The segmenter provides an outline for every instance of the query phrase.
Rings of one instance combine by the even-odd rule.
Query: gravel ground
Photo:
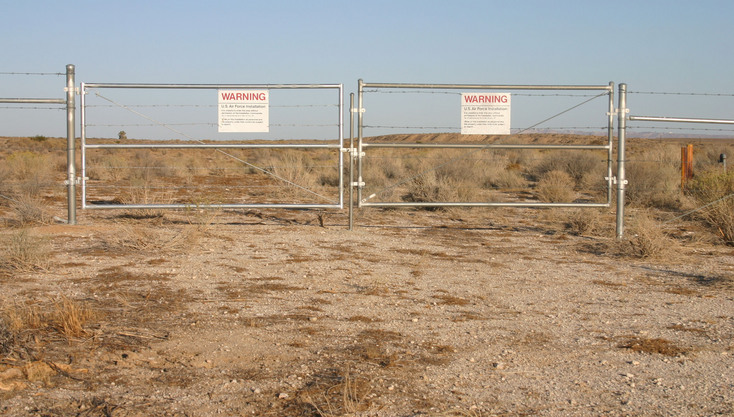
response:
[[[3,289],[0,299],[5,307],[30,304],[47,308],[61,295],[96,312],[78,337],[66,338],[51,329],[29,330],[9,342],[0,365],[0,416],[150,416],[264,415],[285,416],[480,416],[513,415],[575,416],[620,415],[734,415],[734,248],[701,243],[676,245],[666,257],[651,260],[618,255],[609,237],[571,235],[547,222],[543,211],[517,210],[491,217],[482,211],[446,212],[388,210],[358,213],[356,229],[348,232],[344,215],[328,215],[320,228],[317,212],[229,212],[194,222],[180,214],[143,217],[84,213],[78,226],[38,226],[31,230],[50,245],[50,266],[43,270],[6,273],[0,280]]]

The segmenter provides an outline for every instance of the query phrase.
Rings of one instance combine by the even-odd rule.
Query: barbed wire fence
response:
[[[626,176],[629,181],[626,190],[629,205],[633,208],[653,208],[666,213],[661,220],[661,226],[676,226],[682,221],[705,218],[708,212],[730,202],[734,194],[734,189],[723,195],[709,195],[704,198],[700,192],[691,191],[686,185],[688,180],[683,171],[683,148],[691,145],[694,153],[693,180],[702,176],[725,176],[727,172],[726,158],[734,153],[734,122],[731,118],[732,99],[734,94],[724,93],[625,91],[632,115],[625,115],[629,123],[625,128],[632,148],[626,155]],[[679,114],[672,116],[643,116],[638,114],[653,112],[671,112],[670,108],[698,109],[697,105],[689,102],[684,106],[672,106],[670,100],[678,98],[688,100],[694,98],[700,101],[722,100],[718,114],[694,115],[696,117],[683,117]],[[644,100],[650,96],[657,100]]]
[[[23,78],[32,77],[66,77],[65,98],[50,98],[10,97],[0,98],[0,110],[4,117],[11,117],[14,125],[24,118],[31,126],[36,125],[39,119],[45,119],[50,112],[66,112],[66,143],[62,140],[38,134],[30,137],[3,137],[4,164],[0,170],[0,198],[10,210],[16,214],[14,221],[24,224],[38,220],[45,221],[56,221],[72,224],[76,223],[74,176],[73,154],[75,113],[74,92],[74,65],[66,65],[66,72],[0,72],[0,78],[11,77]],[[62,219],[63,215],[58,210],[65,206],[67,211],[67,219]],[[67,190],[67,196],[64,206],[63,187]]]

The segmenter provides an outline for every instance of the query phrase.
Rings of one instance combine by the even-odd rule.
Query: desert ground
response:
[[[614,239],[614,209],[593,209],[595,227],[574,227],[575,209],[481,208],[440,210],[357,208],[354,230],[348,230],[347,210],[296,210],[264,209],[137,211],[79,210],[77,225],[66,225],[52,219],[21,226],[10,202],[1,204],[3,250],[0,302],[0,415],[5,416],[502,416],[693,416],[734,415],[734,247],[717,241],[715,234],[691,217],[655,226],[660,232],[651,250],[643,228],[634,229],[632,221],[650,210],[630,207],[630,226],[623,240]],[[63,217],[63,197],[47,197],[45,204]],[[23,259],[12,256],[11,245],[24,248]]]

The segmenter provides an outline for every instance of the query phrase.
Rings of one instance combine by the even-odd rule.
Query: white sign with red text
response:
[[[269,132],[269,91],[265,90],[218,90],[218,132]]]
[[[509,135],[511,127],[511,97],[510,93],[461,93],[461,134],[474,134]]]

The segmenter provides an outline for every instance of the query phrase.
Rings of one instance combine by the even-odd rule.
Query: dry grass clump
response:
[[[553,170],[543,174],[538,183],[536,189],[537,194],[540,201],[553,203],[568,202],[572,202],[575,196],[573,180],[571,176],[564,171],[558,170]]]
[[[108,152],[100,155],[90,155],[88,164],[86,174],[91,180],[108,180],[119,181],[129,177],[130,166],[128,161],[124,156],[119,153],[113,153],[108,150]]]
[[[2,349],[7,353],[13,350],[13,344],[19,344],[24,335],[33,334],[40,336],[38,332],[49,331],[60,334],[68,339],[78,338],[87,334],[86,327],[93,321],[99,318],[101,314],[83,302],[73,300],[63,295],[55,299],[51,299],[51,306],[45,306],[36,301],[16,302],[8,303],[0,313],[0,340],[3,344]]]
[[[645,207],[665,209],[677,209],[681,206],[680,195],[680,150],[678,146],[664,145],[647,147],[643,152],[629,155],[626,166],[625,175],[629,183],[626,188],[626,198],[629,204],[638,207]]]
[[[283,150],[263,154],[257,163],[272,174],[279,181],[283,183],[288,193],[298,193],[300,188],[312,189],[318,184],[318,175],[314,175],[314,162],[310,156],[301,152],[293,150]]]
[[[689,352],[687,350],[676,345],[672,342],[666,339],[658,338],[649,339],[649,338],[632,337],[618,345],[619,348],[628,349],[638,353],[659,354],[669,356],[678,356]]]
[[[15,215],[18,225],[23,227],[40,224],[47,224],[51,223],[53,218],[46,210],[40,197],[32,194],[19,194],[9,204],[11,210]]]
[[[44,238],[31,235],[27,229],[22,229],[15,233],[3,237],[3,246],[0,255],[0,261],[1,268],[7,271],[26,272],[30,271],[47,269],[50,263],[49,259],[50,253],[49,247],[47,242]]]
[[[717,170],[712,170],[696,177],[689,184],[687,192],[699,205],[704,206],[698,213],[705,223],[712,227],[727,245],[734,245],[734,171],[724,172]]]
[[[335,369],[318,376],[299,394],[300,400],[314,409],[319,416],[324,417],[349,416],[370,410],[370,399],[373,393],[372,384],[368,380],[355,376],[348,369],[338,374]]]
[[[562,171],[569,175],[573,181],[574,187],[578,187],[582,185],[589,176],[595,176],[603,179],[604,164],[599,155],[589,151],[573,150],[571,151],[548,152],[542,160],[534,166],[529,167],[529,173],[532,178],[539,180],[552,171]]]
[[[54,307],[49,321],[57,331],[68,339],[80,337],[86,334],[85,326],[92,320],[98,317],[98,313],[93,310],[86,304],[74,301],[62,295],[59,299],[53,301]]]
[[[634,216],[626,233],[626,239],[620,242],[622,254],[641,258],[660,258],[670,253],[673,242],[663,232],[660,224],[653,219],[650,215],[644,212],[638,212]]]
[[[6,162],[11,177],[17,180],[23,181],[27,183],[26,187],[39,187],[48,183],[52,180],[54,173],[53,168],[54,166],[48,155],[43,155],[29,151],[20,151],[11,154],[7,157]]]
[[[182,227],[177,229],[164,227],[158,227],[130,226],[126,225],[121,227],[115,234],[105,239],[104,245],[108,250],[123,251],[177,251],[192,247],[198,242],[201,236],[201,230],[197,227]]]
[[[407,191],[401,198],[407,202],[445,202],[458,201],[461,193],[461,186],[455,181],[434,171],[429,171],[415,178],[408,183]]]
[[[591,208],[579,208],[571,211],[567,214],[566,226],[567,230],[572,234],[580,236],[587,235],[599,235],[604,230],[604,226],[602,212],[597,209]]]

